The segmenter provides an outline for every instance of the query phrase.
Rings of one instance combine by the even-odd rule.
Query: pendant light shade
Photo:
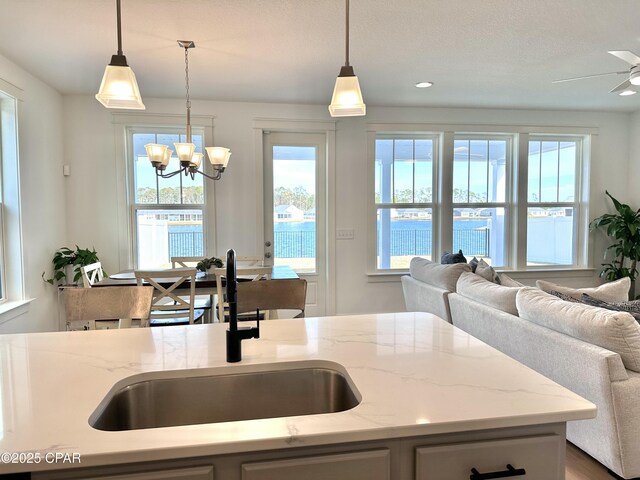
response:
[[[145,105],[142,102],[135,75],[132,69],[127,66],[122,66],[108,65],[105,70],[98,94],[94,97],[107,108],[145,109]]]
[[[364,103],[358,79],[349,63],[349,0],[346,0],[346,57],[345,64],[342,68],[335,84],[331,103],[328,108],[332,117],[361,116],[366,115],[366,106]]]
[[[98,94],[94,97],[107,108],[138,109],[145,109],[133,70],[128,66],[126,58],[122,51],[121,28],[120,0],[116,0],[117,14],[117,27],[118,47],[117,54],[112,56],[110,64],[106,67]]]
[[[332,117],[355,116],[362,116],[366,114],[366,110],[359,84],[358,77],[354,75],[352,67],[343,67],[340,75],[337,79],[335,85],[331,103],[329,110]],[[350,68],[350,75],[342,75],[343,71]]]

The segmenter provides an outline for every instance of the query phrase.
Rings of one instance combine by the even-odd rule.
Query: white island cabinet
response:
[[[267,321],[261,324],[261,339],[243,341],[243,361],[233,365],[225,363],[225,324],[159,328],[50,333],[0,336],[2,433],[0,451],[48,458],[47,462],[0,462],[0,473],[31,472],[31,479],[150,480],[391,480],[442,480],[491,478],[486,475],[507,470],[513,478],[548,480],[564,479],[565,422],[595,417],[594,405],[438,318],[427,313],[398,313]],[[130,377],[197,376],[209,370],[218,375],[289,368],[296,363],[334,365],[350,379],[358,397],[357,405],[341,412],[110,431],[93,428],[88,420],[114,386],[126,385]],[[193,401],[176,405],[175,409],[190,409]]]

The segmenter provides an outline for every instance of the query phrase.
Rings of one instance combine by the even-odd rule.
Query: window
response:
[[[391,137],[378,136],[375,141],[375,200],[377,232],[376,237],[376,269],[407,269],[412,256],[421,256],[431,259],[433,246],[433,223],[432,219],[434,188],[434,156],[437,140],[435,136]]]
[[[527,189],[527,250],[526,261],[528,266],[539,266],[543,265],[564,266],[576,264],[576,237],[578,210],[576,195],[581,153],[581,140],[568,138],[542,138],[531,137],[529,143]]]
[[[453,178],[453,251],[462,250],[467,257],[483,258],[492,266],[503,266],[507,264],[507,240],[509,211],[507,201],[508,168],[511,149],[510,137],[475,137],[461,136],[454,139]]]
[[[457,133],[447,126],[438,134],[389,133],[388,125],[373,124],[370,139],[372,146],[370,179],[373,207],[370,213],[369,272],[374,273],[407,269],[413,255],[438,260],[444,251],[456,252],[461,249],[467,258],[477,257],[500,269],[567,268],[587,266],[588,202],[587,185],[582,185],[583,170],[588,163],[583,157],[588,150],[589,134],[579,135],[528,133],[525,127],[490,127],[495,133]]]
[[[196,175],[194,179],[182,174],[166,179],[157,176],[148,159],[144,145],[148,143],[156,143],[172,145],[176,142],[186,142],[186,136],[177,130],[159,127],[151,129],[129,129],[131,151],[130,163],[133,175],[131,198],[134,236],[134,249],[137,268],[152,268],[169,267],[171,256],[205,256],[205,221],[204,208],[205,202],[204,181],[202,175]],[[192,139],[198,153],[203,151],[203,132],[192,133]],[[180,167],[177,157],[173,156],[167,168],[168,173],[176,170]]]
[[[0,303],[7,302],[21,301],[25,298],[22,262],[22,238],[20,221],[21,215],[19,185],[18,131],[17,118],[19,91],[11,85],[7,84],[0,79]]]

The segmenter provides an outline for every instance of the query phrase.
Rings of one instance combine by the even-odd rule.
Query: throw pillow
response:
[[[629,313],[611,311],[582,304],[566,302],[537,288],[525,287],[518,290],[516,297],[516,303],[520,317],[525,320],[604,348],[619,354],[625,367],[636,372],[640,372],[640,325]]]
[[[548,294],[553,290],[571,296],[577,300],[581,300],[581,295],[585,293],[596,299],[608,302],[622,302],[628,300],[628,294],[630,287],[630,279],[626,277],[615,281],[606,283],[594,288],[572,288],[541,280],[536,281],[537,287]]]
[[[468,298],[476,302],[505,312],[514,315],[518,315],[516,304],[516,295],[519,288],[507,287],[490,282],[478,275],[468,272],[462,274],[459,278],[456,287],[456,292],[460,295]]]
[[[525,285],[513,279],[507,275],[503,273],[498,273],[499,282],[497,282],[503,286],[510,287],[521,287],[525,286]]]
[[[588,305],[603,308],[610,310],[621,311],[630,313],[637,321],[640,321],[640,301],[615,302],[611,303],[599,300],[587,294],[582,294],[582,302]]]
[[[470,272],[470,268],[468,264],[462,263],[446,265],[442,265],[420,257],[413,257],[410,263],[410,275],[415,279],[444,290],[452,292],[455,291],[456,283],[460,275],[465,272]]]
[[[449,264],[462,263],[466,263],[467,261],[463,254],[462,250],[459,250],[459,252],[455,254],[450,253],[446,251],[443,254],[441,258],[441,264]]]
[[[581,300],[577,300],[577,299],[569,295],[553,290],[549,292],[550,294],[559,298],[565,301],[573,303],[584,303],[586,302],[581,302]]]
[[[475,273],[475,271],[479,262],[479,260],[474,256],[469,262],[470,267],[472,272]]]
[[[480,259],[476,268],[475,274],[479,275],[489,281],[495,283],[500,284],[500,280],[497,274],[493,268],[482,259]]]

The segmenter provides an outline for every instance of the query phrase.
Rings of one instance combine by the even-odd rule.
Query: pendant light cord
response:
[[[346,58],[345,65],[349,67],[349,0],[346,0],[346,43],[345,41],[346,47]]]
[[[118,48],[117,55],[121,56],[123,55],[122,46],[121,22],[121,2],[120,0],[116,0],[117,6],[117,36]]]

